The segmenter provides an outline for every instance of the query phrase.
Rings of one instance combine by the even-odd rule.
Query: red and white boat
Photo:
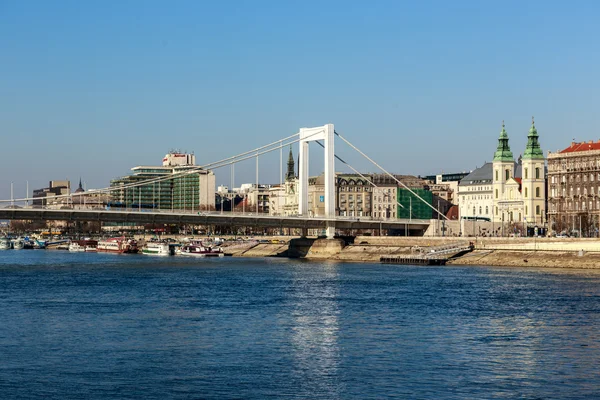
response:
[[[132,239],[128,239],[124,237],[116,237],[98,241],[97,250],[99,252],[126,253],[138,253],[139,250],[137,246],[137,242]]]
[[[211,246],[207,245],[200,241],[193,241],[184,245],[181,249],[179,254],[184,256],[207,257],[224,257],[223,251],[221,247],[217,245]]]

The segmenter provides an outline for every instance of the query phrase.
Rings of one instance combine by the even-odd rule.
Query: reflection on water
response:
[[[308,397],[316,388],[319,392],[328,393],[332,399],[340,397],[339,382],[331,382],[330,377],[338,375],[339,356],[338,337],[338,317],[339,287],[338,264],[331,263],[303,266],[294,271],[289,294],[290,299],[293,303],[291,312],[293,319],[292,337],[294,364],[294,368],[298,374],[302,374],[302,381],[308,384],[304,389]]]
[[[306,399],[454,398],[458,399],[569,398],[600,398],[600,328],[600,273],[593,271],[527,269],[393,266],[374,264],[313,263],[278,259],[243,259],[197,260],[135,256],[77,254],[46,251],[0,252],[0,398],[101,399],[109,398]]]

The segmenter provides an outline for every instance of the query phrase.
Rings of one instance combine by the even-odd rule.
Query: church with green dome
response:
[[[536,227],[540,228],[545,225],[546,197],[545,158],[539,142],[538,134],[533,118],[527,137],[527,142],[524,152],[516,161],[510,147],[508,133],[503,121],[496,149],[493,155],[493,160],[476,169],[460,181],[458,190],[459,206],[459,212],[462,220],[474,220],[488,222],[490,226],[484,230],[495,236],[514,232],[509,227],[515,227],[524,234],[524,227]]]
[[[539,137],[532,117],[532,123],[527,138],[527,143],[522,157],[515,163],[509,144],[509,140],[504,123],[498,141],[498,146],[493,159],[493,222],[521,223],[525,226],[542,226],[544,221],[546,199],[545,190],[545,159],[539,143]]]

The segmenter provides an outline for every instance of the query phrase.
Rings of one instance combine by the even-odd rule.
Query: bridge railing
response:
[[[91,212],[114,213],[140,213],[144,214],[149,213],[179,215],[193,215],[219,217],[217,216],[232,217],[257,218],[262,219],[279,219],[320,220],[329,220],[347,222],[353,223],[356,222],[382,223],[380,224],[393,223],[398,223],[399,220],[375,218],[368,216],[336,216],[331,218],[315,215],[273,215],[265,213],[213,210],[209,211],[182,209],[169,209],[129,207],[123,208],[76,205],[71,207],[39,206],[17,207],[10,206],[2,208],[2,210],[43,211],[43,210],[59,212]],[[411,224],[428,224],[429,220],[422,220],[412,219]]]

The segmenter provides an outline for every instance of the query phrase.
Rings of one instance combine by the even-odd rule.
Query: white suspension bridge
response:
[[[258,187],[259,178],[258,165],[260,155],[280,151],[280,176],[283,177],[282,149],[299,142],[299,161],[298,214],[291,216],[277,216],[259,213],[243,213],[216,211],[202,212],[198,210],[180,209],[94,209],[86,206],[78,197],[90,195],[88,192],[75,193],[53,196],[52,200],[66,199],[67,204],[79,204],[78,209],[53,209],[43,206],[28,206],[34,197],[14,198],[11,191],[11,199],[0,200],[0,219],[19,220],[55,220],[78,221],[129,222],[144,224],[181,224],[247,226],[286,228],[317,229],[325,230],[327,238],[333,238],[336,230],[347,229],[396,229],[425,231],[431,220],[413,218],[382,220],[369,217],[353,217],[335,215],[335,160],[339,161],[374,187],[378,187],[374,182],[335,154],[334,149],[335,138],[341,140],[402,187],[437,213],[441,219],[447,219],[445,215],[377,163],[340,134],[334,130],[334,124],[328,124],[323,126],[311,128],[301,128],[299,132],[255,149],[205,165],[189,168],[180,172],[117,186],[96,189],[93,193],[109,195],[114,192],[146,186],[181,178],[204,171],[230,166],[233,184],[235,164],[254,158],[256,162],[256,182]],[[315,142],[324,148],[324,215],[309,215],[308,186],[309,142]],[[400,209],[406,206],[396,201]],[[25,205],[18,208],[17,204]]]

